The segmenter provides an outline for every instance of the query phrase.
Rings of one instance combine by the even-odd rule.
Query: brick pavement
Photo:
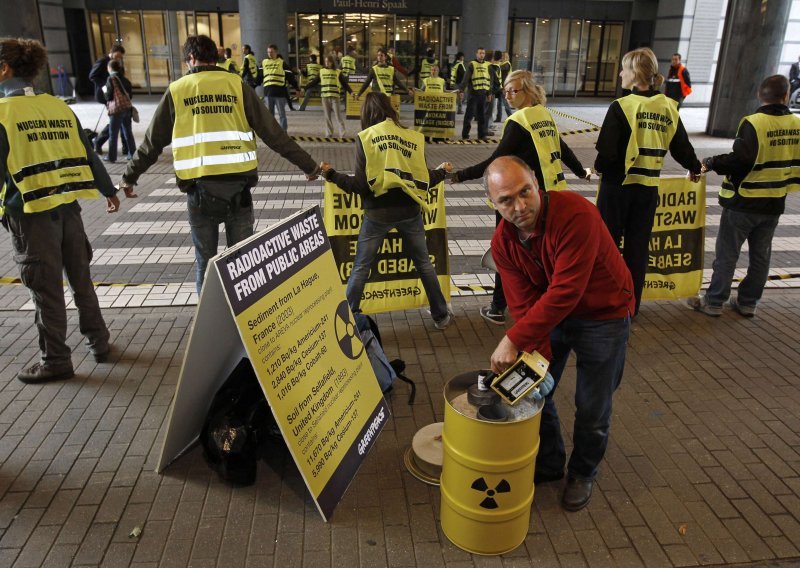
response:
[[[402,356],[419,389],[415,405],[407,406],[402,383],[391,400],[393,416],[329,524],[322,522],[291,459],[273,444],[259,466],[258,482],[251,488],[233,489],[221,484],[195,448],[160,475],[153,473],[194,312],[193,305],[104,309],[118,352],[109,364],[96,364],[81,344],[75,311],[69,310],[75,380],[39,386],[24,385],[14,378],[17,371],[36,360],[38,350],[30,311],[21,310],[25,293],[20,286],[0,286],[2,312],[0,343],[0,566],[383,566],[666,566],[800,563],[800,326],[800,289],[769,289],[755,319],[747,320],[729,311],[717,320],[690,311],[676,302],[647,302],[633,327],[624,382],[616,395],[610,447],[591,504],[583,512],[565,513],[558,504],[560,483],[542,485],[536,492],[529,531],[524,545],[500,558],[475,557],[450,545],[438,526],[439,490],[417,482],[403,468],[402,455],[417,429],[443,417],[442,385],[451,375],[484,366],[503,329],[486,324],[477,313],[485,297],[454,298],[455,324],[443,333],[432,330],[427,317],[418,310],[379,315],[378,320],[389,356]],[[96,248],[123,238],[106,233],[112,224],[132,217],[104,215],[98,203],[85,207],[86,228]],[[436,147],[429,152],[431,163],[452,155],[469,164],[490,153],[491,147]],[[574,367],[569,367],[556,397],[563,417],[573,414]],[[308,145],[315,157],[348,158],[343,146]],[[155,190],[171,169],[164,159],[142,187]],[[2,275],[15,275],[7,238],[0,243]],[[592,158],[590,136],[570,143],[588,164]],[[160,267],[139,276],[158,282],[175,269]],[[725,150],[730,142],[700,139],[705,152]],[[261,161],[265,171],[288,170],[266,152]],[[137,525],[144,530],[138,539],[127,536]],[[781,233],[790,238],[798,234],[791,224]],[[185,235],[171,238],[179,245],[188,242]]]

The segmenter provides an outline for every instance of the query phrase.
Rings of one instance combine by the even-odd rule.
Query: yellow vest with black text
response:
[[[6,164],[7,178],[11,179],[22,196],[24,213],[35,213],[45,211],[73,202],[79,198],[99,198],[87,151],[80,137],[75,116],[65,103],[47,94],[0,97],[0,124],[5,130],[8,139],[9,151]],[[6,180],[0,180],[3,184],[0,194],[0,216],[2,216],[6,190]]]
[[[256,142],[254,132],[247,122],[243,101],[243,83],[231,74],[211,71],[204,71],[190,74],[170,84],[169,88],[175,110],[175,121],[172,134],[172,145],[176,177],[184,180],[216,175],[242,173],[257,169]]]
[[[486,61],[480,64],[477,60],[473,60],[471,63],[472,68],[471,85],[472,90],[477,91],[489,91],[491,87],[490,64]]]
[[[329,97],[338,98],[341,94],[339,77],[341,72],[341,70],[324,68],[319,71],[321,90],[321,97]]]
[[[345,75],[349,75],[355,73],[356,69],[356,61],[354,57],[346,55],[341,58],[341,70]]]
[[[560,137],[555,121],[549,111],[541,105],[534,105],[517,111],[508,117],[504,125],[504,130],[509,121],[515,122],[522,126],[530,135],[539,160],[545,191],[566,189],[567,185],[561,164]]]
[[[257,75],[257,62],[255,56],[251,53],[244,56],[241,69],[240,74],[243,78],[246,68],[249,72],[251,77],[255,78]]]
[[[394,81],[394,67],[388,65],[383,67],[375,64],[372,69],[376,79],[375,84],[377,82],[378,90],[383,93],[389,95],[392,93]]]
[[[450,81],[452,86],[455,87],[457,84],[458,68],[465,69],[463,61],[458,61],[453,64],[451,69],[450,76]]]
[[[307,80],[310,80],[316,77],[319,77],[320,70],[323,66],[318,63],[308,63],[306,67],[307,75]]]
[[[739,194],[744,197],[769,198],[780,198],[793,191],[800,191],[800,117],[792,114],[778,116],[761,113],[756,113],[742,118],[739,129],[744,121],[748,121],[756,131],[758,142],[758,152],[754,166],[741,182],[738,189]],[[727,176],[723,182],[719,197],[728,198],[735,196],[735,188]]]
[[[282,58],[270,59],[269,58],[262,61],[263,82],[263,86],[267,87],[272,86],[286,86],[286,81],[284,67],[284,62]]]
[[[419,204],[425,211],[430,211],[426,200],[430,180],[424,153],[424,134],[397,126],[390,118],[382,122],[358,133],[366,158],[366,179],[375,196],[380,196],[395,188],[401,189]]]
[[[625,177],[622,184],[639,184],[658,188],[660,175],[669,146],[677,130],[679,118],[676,102],[662,94],[649,97],[631,94],[617,100],[625,115],[631,129],[631,134],[626,152],[625,163]]]
[[[423,81],[431,75],[431,67],[438,64],[438,60],[434,59],[434,62],[429,62],[427,57],[421,61],[420,69],[419,78]]]
[[[444,79],[440,77],[429,77],[423,80],[425,87],[425,91],[434,93],[438,92],[443,93],[445,85]]]
[[[217,66],[222,68],[229,72],[238,74],[239,72],[236,63],[231,59],[229,58],[224,61],[216,64]]]

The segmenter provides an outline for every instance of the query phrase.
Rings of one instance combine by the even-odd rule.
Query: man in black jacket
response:
[[[125,50],[121,45],[115,44],[111,48],[109,53],[97,60],[90,71],[89,78],[95,87],[95,97],[98,103],[106,107],[106,97],[103,90],[109,77],[108,66],[109,62],[113,59],[123,61]],[[110,133],[109,129],[110,125],[106,125],[94,142],[94,149],[98,154],[102,154],[102,145],[109,139]],[[122,152],[127,155],[129,153],[123,136],[122,147]],[[132,153],[133,148],[129,149]]]

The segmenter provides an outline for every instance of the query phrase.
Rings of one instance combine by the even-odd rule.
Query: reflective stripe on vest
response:
[[[344,74],[349,75],[355,73],[356,69],[356,61],[354,57],[347,55],[342,57],[341,62],[341,70]]]
[[[388,66],[382,67],[376,64],[372,69],[375,76],[379,91],[387,95],[392,94],[394,78],[394,67]]]
[[[286,86],[285,72],[283,67],[284,63],[280,57],[275,59],[265,59],[262,61],[263,81],[263,86]]]
[[[86,148],[81,140],[75,115],[63,102],[46,93],[32,96],[13,96],[0,99],[0,123],[6,131],[9,147],[6,170],[22,196],[24,213],[35,213],[49,210],[80,198],[95,198],[99,197]],[[0,203],[4,203],[6,188],[5,183],[0,192]],[[4,212],[0,205],[0,216]]]
[[[429,62],[427,58],[424,58],[421,63],[419,76],[421,80],[428,78],[431,74],[431,67],[434,65],[438,65],[438,60],[434,59],[434,62]]]
[[[756,113],[743,118],[738,129],[746,120],[754,127],[758,140],[758,152],[754,166],[742,181],[737,192],[744,197],[779,198],[792,191],[800,191],[800,117],[791,114],[778,116],[761,113]],[[736,191],[728,176],[723,181],[720,196],[724,198],[734,197]]]
[[[341,72],[335,69],[322,68],[320,71],[321,97],[329,97],[338,98],[341,93],[339,76]]]
[[[515,112],[507,119],[503,129],[511,121],[520,124],[530,135],[537,154],[545,187],[543,189],[548,191],[566,189],[567,185],[561,164],[560,137],[557,127],[551,114],[546,108],[540,105],[532,106]]]
[[[458,69],[460,68],[464,69],[465,67],[463,61],[457,61],[453,66],[451,70],[450,79],[451,83],[455,84],[457,81]]]
[[[489,91],[491,86],[489,63],[485,61],[483,63],[479,63],[476,59],[471,62],[472,68],[471,85],[473,90],[478,91]]]
[[[676,132],[679,119],[676,102],[662,94],[649,97],[633,94],[617,99],[625,115],[631,129],[631,134],[626,151],[625,166],[625,177],[622,184],[639,184],[658,188],[659,178],[670,143]]]
[[[181,179],[194,179],[207,176],[248,172],[257,169],[256,141],[253,132],[246,119],[242,97],[242,82],[230,74],[209,71],[190,74],[170,84],[169,88],[175,109],[175,120],[172,136],[175,175]]]
[[[401,189],[419,204],[425,211],[430,211],[426,200],[430,180],[424,153],[424,134],[397,126],[390,118],[383,122],[362,131],[358,135],[365,153],[366,161],[366,175],[369,186],[376,196],[380,196],[395,188]]]
[[[307,70],[307,77],[309,80],[319,76],[319,72],[322,67],[319,63],[308,63],[306,68]]]
[[[444,80],[440,77],[429,77],[423,80],[425,87],[425,92],[444,92],[444,87],[445,85]]]

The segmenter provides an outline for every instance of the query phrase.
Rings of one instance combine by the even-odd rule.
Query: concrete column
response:
[[[241,45],[250,44],[259,64],[267,55],[267,46],[274,43],[284,58],[288,58],[289,49],[288,42],[287,17],[287,0],[239,0],[240,25],[241,33]]]
[[[713,136],[734,137],[740,120],[744,116],[752,113],[757,107],[756,90],[765,77],[778,73],[783,41],[792,4],[792,0],[772,0],[761,2],[749,0],[729,0],[707,125],[706,133]]]
[[[465,52],[465,61],[468,62],[474,58],[475,51],[479,47],[484,47],[487,51],[487,59],[491,59],[489,51],[497,50],[506,51],[508,39],[507,35],[509,15],[509,0],[500,0],[489,2],[482,0],[462,0],[462,23],[460,51]]]

